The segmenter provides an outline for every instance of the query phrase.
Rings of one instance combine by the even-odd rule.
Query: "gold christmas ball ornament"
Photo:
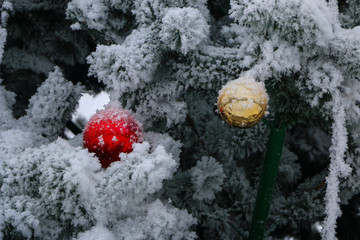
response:
[[[229,82],[219,91],[218,101],[217,104],[220,115],[228,124],[234,127],[245,128],[251,127],[257,124],[262,118],[265,114],[267,108],[268,96],[266,92],[265,86],[263,82],[257,82],[254,78],[246,77],[241,77],[237,79]]]

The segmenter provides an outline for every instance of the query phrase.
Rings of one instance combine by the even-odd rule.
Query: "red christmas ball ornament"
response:
[[[125,110],[118,106],[111,106],[99,111],[94,115],[92,116],[86,125],[84,130],[83,139],[84,146],[91,152],[93,152],[98,157],[103,168],[107,168],[112,162],[120,161],[119,153],[130,153],[133,149],[132,144],[143,141],[141,124],[136,121],[132,116],[129,111]]]

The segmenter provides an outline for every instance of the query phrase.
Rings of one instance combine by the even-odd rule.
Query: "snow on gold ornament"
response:
[[[268,98],[265,87],[264,83],[258,82],[254,79],[249,77],[241,77],[237,79],[229,82],[219,91],[218,101],[217,104],[220,115],[228,124],[234,127],[245,128],[251,127],[257,124],[262,118],[265,114],[267,106]]]

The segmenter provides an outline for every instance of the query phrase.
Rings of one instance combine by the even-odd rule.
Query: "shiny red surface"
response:
[[[118,108],[110,108],[98,112],[88,122],[84,130],[83,141],[84,145],[89,151],[94,153],[98,157],[103,168],[107,168],[111,163],[120,160],[119,155],[121,153],[130,153],[133,149],[132,144],[138,142],[142,142],[142,130],[140,124],[125,110]]]

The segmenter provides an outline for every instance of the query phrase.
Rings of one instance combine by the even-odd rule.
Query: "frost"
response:
[[[102,135],[98,137],[98,144],[99,146],[103,146],[105,144],[104,141],[103,136]]]
[[[109,0],[74,0],[67,3],[66,13],[66,17],[75,22],[71,25],[71,29],[76,31],[80,29],[85,30],[92,29],[104,36],[106,40],[118,43],[123,42],[125,36],[128,34],[126,29],[129,24],[133,24],[132,21],[127,19],[131,12],[134,6],[133,1],[125,0],[127,1]]]
[[[80,233],[77,238],[73,239],[76,240],[114,240],[115,238],[114,234],[105,227],[100,225],[97,225],[87,231]]]
[[[1,111],[0,120],[0,130],[4,130],[9,129],[14,125],[15,120],[12,115],[12,106],[15,102],[15,94],[12,93],[8,91],[2,86],[0,86],[0,113]],[[0,82],[1,84],[1,80],[0,78]]]
[[[145,140],[146,140],[151,144],[152,148],[155,148],[159,146],[163,146],[169,154],[170,152],[172,156],[177,162],[177,164],[180,160],[180,156],[182,144],[178,141],[177,141],[172,138],[167,134],[162,134],[154,132],[147,132],[145,136]]]
[[[130,218],[122,224],[116,225],[117,231],[121,234],[117,235],[119,239],[127,240],[156,239],[162,240],[171,239],[177,240],[186,239],[196,239],[196,234],[187,230],[191,225],[196,224],[196,219],[195,219],[185,211],[174,208],[170,208],[164,205],[158,200],[157,200],[147,206],[148,209],[145,216],[138,216],[133,219]]]
[[[144,26],[149,25],[153,24],[152,23],[155,19],[159,19],[163,15],[165,6],[164,1],[152,0],[138,0],[134,1],[134,8],[132,12],[136,17],[137,22]]]
[[[83,147],[83,133],[77,135],[76,136],[69,140],[69,144],[70,144],[75,147],[79,147],[77,146]]]
[[[4,215],[7,223],[13,225],[17,231],[22,232],[25,237],[28,231],[33,232],[36,237],[40,237],[56,238],[66,227],[70,223],[74,226],[87,227],[92,221],[91,213],[93,208],[90,201],[95,197],[94,184],[94,172],[100,169],[100,164],[84,150],[75,149],[63,140],[59,140],[49,145],[44,145],[39,148],[28,148],[20,156],[13,158],[8,158],[1,167],[4,180],[1,190],[6,209]],[[29,215],[25,221],[21,221],[17,224],[19,218],[15,215],[24,216]]]
[[[81,146],[82,134],[68,142],[58,137],[63,134],[66,123],[70,119],[82,88],[67,81],[59,67],[52,68],[57,59],[53,55],[49,61],[40,54],[46,53],[40,45],[38,51],[10,48],[6,54],[6,68],[12,71],[24,70],[41,75],[48,74],[47,78],[30,99],[26,114],[18,119],[12,118],[12,107],[15,95],[0,87],[0,100],[1,105],[0,174],[1,193],[0,208],[0,231],[3,236],[43,239],[135,239],[136,233],[142,239],[196,239],[196,233],[188,229],[197,222],[187,211],[176,208],[169,203],[164,204],[158,192],[162,189],[164,181],[171,179],[179,165],[181,143],[166,135],[151,134],[152,146],[148,143],[135,144],[132,152],[128,154],[121,154],[121,161],[113,164],[107,170],[102,169],[98,159]],[[113,46],[98,46],[98,51],[88,58],[93,74],[97,76],[113,91],[112,98],[116,103],[121,95],[137,91],[144,88],[150,83],[163,56],[159,33],[160,29],[155,26],[146,26],[119,36],[108,31],[116,29],[116,33],[121,32],[124,26],[128,27],[135,23],[124,19],[131,15],[135,2],[131,1],[74,0],[69,2],[66,14],[69,19],[77,19],[72,28],[87,31],[91,28],[104,34],[106,40],[113,40]],[[34,11],[52,10],[59,7],[63,9],[65,3],[51,4],[34,1],[16,1],[16,11],[24,11],[27,6]],[[165,111],[170,114],[184,107],[183,102],[179,108],[169,110],[171,106]],[[57,33],[63,40],[69,37],[65,31]],[[170,115],[172,121],[180,122],[179,118]],[[6,32],[3,28],[3,37],[5,43]],[[120,18],[118,20],[110,19],[115,16]],[[116,137],[112,141],[120,141]],[[172,89],[167,95],[171,95]]]
[[[3,9],[11,11],[13,10],[13,7],[10,1],[4,1],[2,7]]]
[[[166,119],[166,125],[169,127],[176,124],[183,122],[186,117],[187,111],[187,105],[184,101],[179,101],[180,94],[184,89],[180,83],[176,82],[169,82],[164,79],[164,82],[155,82],[152,86],[145,90],[142,98],[141,96],[140,102],[141,104],[137,107],[136,112],[138,118],[150,125],[155,121],[159,119]]]
[[[235,95],[237,90],[238,86],[242,86],[250,91],[254,94],[262,96],[261,97],[261,99],[263,99],[267,101],[269,100],[269,97],[266,91],[266,90],[265,86],[263,82],[257,82],[254,78],[244,76],[246,77],[240,77],[237,79],[229,82],[225,85],[223,87],[219,92],[219,95],[223,94],[225,90],[226,91],[230,91],[230,96]],[[251,108],[254,103],[250,101],[249,103],[244,106],[244,107]]]
[[[78,22],[75,23],[70,26],[70,28],[73,30],[81,30],[81,24]]]
[[[86,22],[87,26],[91,28],[95,29],[99,31],[103,30],[105,27],[105,21],[104,16],[108,15],[107,14],[108,8],[105,4],[103,0],[74,0],[68,3],[67,12],[66,11],[67,16],[72,18],[76,17],[79,22]]]
[[[111,99],[116,99],[124,93],[129,91],[132,92],[139,88],[143,88],[145,84],[151,81],[151,77],[159,62],[159,57],[157,53],[159,51],[158,46],[159,44],[151,29],[147,28],[144,28],[139,30],[135,30],[125,41],[123,45],[112,45],[110,46],[98,45],[96,51],[92,55],[87,58],[89,64],[91,64],[89,73],[97,77],[106,84],[111,91],[110,96]]]
[[[0,63],[1,63],[3,59],[4,49],[7,37],[7,32],[6,27],[8,16],[9,16],[7,11],[11,11],[13,10],[11,2],[7,1],[4,1],[1,7],[1,17],[0,36]]]
[[[276,37],[275,37],[269,41],[264,42],[261,47],[261,60],[256,64],[250,70],[245,73],[245,75],[249,75],[257,78],[262,81],[271,77],[279,78],[280,76],[285,74],[289,75],[300,70],[301,66],[300,54],[298,48],[292,46],[286,42],[284,42]]]
[[[169,8],[190,8],[188,7],[194,8],[200,11],[203,16],[208,20],[209,16],[209,11],[207,7],[207,2],[204,0],[159,0],[161,1],[155,0],[135,0],[134,3],[134,7],[132,10],[132,12],[136,17],[137,22],[141,25],[150,25],[157,21],[162,19],[166,13]]]
[[[113,164],[103,172],[97,159],[85,149],[75,148],[61,138],[50,144],[45,144],[37,148],[30,147],[24,148],[24,143],[18,142],[23,148],[8,149],[1,154],[6,157],[6,162],[1,162],[1,174],[3,181],[1,188],[2,196],[2,207],[5,223],[9,224],[25,237],[35,236],[41,238],[55,239],[65,235],[68,225],[77,230],[73,233],[80,232],[76,239],[84,239],[90,236],[95,237],[99,234],[103,234],[102,238],[133,239],[131,234],[140,234],[148,239],[167,239],[171,237],[175,239],[195,239],[196,235],[187,229],[197,221],[186,211],[177,209],[169,205],[163,205],[158,199],[149,197],[162,188],[162,181],[171,177],[177,166],[176,161],[160,146],[156,147],[153,152],[149,153],[150,146],[148,143],[136,144],[132,153],[121,155],[121,161]],[[13,145],[10,141],[6,143],[0,142],[0,146]],[[13,135],[21,138],[19,133]],[[29,140],[22,135],[24,141]]]
[[[331,160],[329,168],[329,174],[326,180],[327,184],[325,200],[326,200],[326,205],[325,210],[326,216],[323,224],[323,228],[321,234],[323,239],[337,239],[335,236],[336,222],[337,218],[341,216],[341,212],[339,204],[340,200],[339,195],[339,177],[346,177],[350,174],[351,170],[350,166],[344,162],[345,151],[347,150],[347,131],[345,126],[346,120],[344,107],[343,107],[338,94],[334,95],[334,107],[333,111],[334,121],[332,127],[332,145],[330,149],[330,154]]]
[[[308,46],[311,44],[324,46],[333,36],[333,25],[336,24],[335,16],[329,14],[329,8],[324,0],[314,2],[310,0],[303,1],[299,0],[283,0],[277,1],[273,0],[269,1],[263,0],[252,0],[246,3],[238,0],[232,0],[231,5],[230,16],[242,25],[251,27],[252,30],[262,34],[267,33],[273,35],[279,34],[283,38],[300,46]]]
[[[43,137],[30,132],[23,131],[19,129],[14,128],[4,131],[0,132],[1,139],[0,140],[0,152],[2,155],[11,154],[15,154],[23,151],[27,148],[37,146],[42,142],[44,141]]]
[[[282,238],[284,234],[299,235],[299,231],[324,217],[323,239],[335,239],[336,222],[340,215],[340,204],[350,203],[360,192],[360,144],[359,140],[360,96],[359,78],[360,60],[360,9],[358,0],[337,1],[333,0],[233,0],[229,1],[183,0],[84,0],[59,1],[12,0],[15,15],[8,28],[11,39],[4,55],[3,67],[4,87],[0,85],[0,173],[1,197],[0,226],[3,238],[78,239],[195,239],[195,233],[188,229],[197,221],[196,231],[201,239],[238,239],[249,231],[249,224],[256,196],[256,189],[269,129],[262,123],[242,131],[226,126],[216,112],[216,99],[222,86],[241,76],[256,78],[268,92],[270,113],[267,120],[290,126],[282,157],[267,230],[267,239]],[[89,74],[102,82],[111,93],[111,100],[132,111],[145,130],[144,143],[136,144],[133,152],[121,155],[121,161],[114,163],[107,169],[101,169],[97,158],[82,148],[82,134],[68,142],[59,138],[76,103],[80,87],[65,80],[59,68],[52,71],[54,63],[76,66],[77,62],[82,64],[87,60],[90,65]],[[12,114],[15,97],[8,89],[16,89],[17,74],[11,77],[13,72],[30,73],[45,75],[51,71],[50,75],[30,100],[26,115],[17,120]],[[35,14],[33,20],[47,12],[56,12],[63,16],[64,11],[74,33],[65,25],[54,33],[58,41],[52,46],[51,35],[40,21],[18,32],[16,20]],[[5,24],[11,8],[8,0],[2,5],[0,36],[0,55],[7,36]],[[37,33],[38,28],[42,39],[31,37],[20,42],[16,34]],[[78,50],[68,56],[62,54],[62,41]],[[78,81],[67,67],[63,67],[64,75],[73,81]],[[96,44],[96,50],[92,54],[83,42]],[[30,77],[25,81],[33,86],[41,80]],[[338,237],[353,233],[342,228]],[[122,141],[111,136],[111,141]],[[86,36],[79,40],[75,35]]]
[[[168,46],[172,50],[178,51],[184,54],[187,54],[187,52],[195,50],[204,42],[208,39],[209,31],[209,26],[199,10],[192,8],[171,8],[166,11],[167,12],[162,20],[163,24],[160,33],[160,37],[163,43]]]
[[[81,93],[82,88],[78,85],[74,85],[70,82],[64,79],[63,75],[59,68],[55,66],[55,70],[51,72],[45,82],[39,87],[37,92],[29,101],[29,106],[27,110],[27,115],[18,120],[26,128],[30,128],[34,131],[52,140],[56,139],[65,126],[66,122],[71,119],[71,115],[76,105]]]
[[[134,150],[130,154],[121,153],[120,156],[121,161],[112,163],[110,168],[106,169],[102,184],[104,189],[105,196],[112,196],[111,199],[114,205],[113,211],[119,214],[124,214],[144,201],[149,194],[153,194],[162,188],[162,181],[171,177],[177,167],[177,163],[172,159],[171,155],[167,154],[162,146],[157,147],[152,153],[148,153],[150,147],[149,143],[146,142],[133,144]],[[128,203],[132,201],[132,205]]]
[[[195,192],[193,198],[200,201],[204,200],[209,202],[215,198],[215,193],[221,190],[221,186],[225,177],[226,177],[223,170],[222,165],[217,162],[214,158],[210,157],[205,157],[204,155],[194,168],[191,169],[191,178],[195,188]]]
[[[3,28],[7,25],[7,21],[9,16],[9,12],[12,12],[13,10],[13,6],[11,2],[6,0],[4,1],[3,2],[3,3],[1,7],[1,25]]]

